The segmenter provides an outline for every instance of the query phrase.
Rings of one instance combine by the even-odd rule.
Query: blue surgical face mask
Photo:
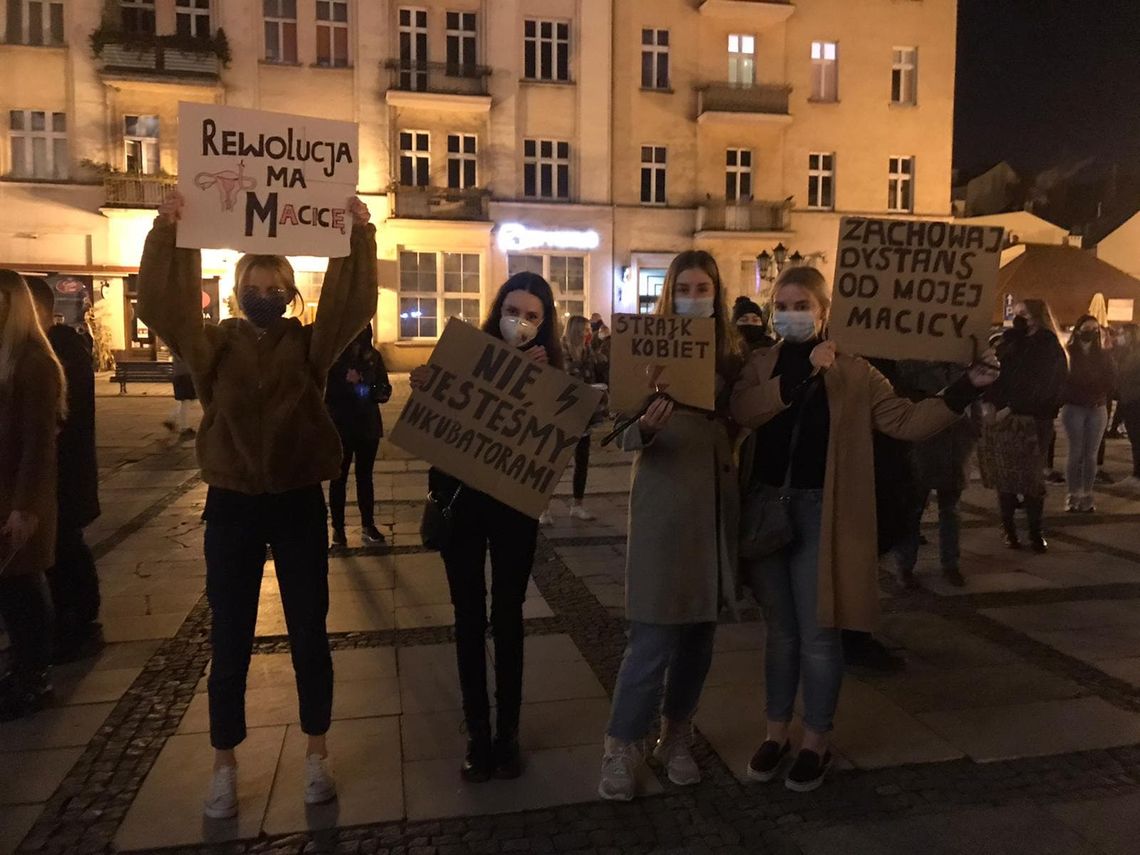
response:
[[[677,295],[673,300],[675,314],[682,317],[703,318],[712,317],[715,310],[715,297],[711,296],[705,297],[693,297]]]
[[[817,334],[815,314],[809,311],[775,311],[773,318],[773,327],[775,331],[783,340],[795,343],[809,342]]]

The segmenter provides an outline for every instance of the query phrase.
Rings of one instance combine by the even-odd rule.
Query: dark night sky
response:
[[[959,0],[960,19],[957,82],[955,166],[970,170],[1007,160],[1020,170],[1033,171],[1064,160],[1096,155],[1104,161],[1119,160],[1124,168],[1140,171],[1140,0]]]

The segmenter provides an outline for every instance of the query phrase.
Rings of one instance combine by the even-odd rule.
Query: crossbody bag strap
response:
[[[790,489],[793,474],[794,456],[799,444],[805,414],[808,403],[822,383],[822,378],[817,376],[809,381],[809,385],[800,402],[800,408],[795,421],[789,446],[787,467],[784,480],[781,489],[781,494],[786,495]]]

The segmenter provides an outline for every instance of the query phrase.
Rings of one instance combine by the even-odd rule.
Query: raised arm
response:
[[[353,222],[350,256],[330,259],[322,289],[312,333],[309,357],[311,366],[318,377],[324,378],[334,362],[355,337],[375,315],[378,286],[375,227],[369,223],[370,216],[367,207],[356,198],[352,204]]]

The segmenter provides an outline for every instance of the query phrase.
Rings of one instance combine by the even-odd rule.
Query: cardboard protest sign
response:
[[[356,190],[359,169],[358,126],[350,123],[209,104],[181,103],[179,114],[179,190],[187,202],[178,229],[178,247],[225,248],[263,254],[341,257],[349,255],[352,221],[347,207]]]
[[[518,350],[458,319],[451,319],[430,358],[431,378],[424,390],[415,390],[388,437],[393,443],[475,488],[536,519],[546,508],[560,478],[601,399],[603,393],[577,381],[560,370],[534,362]]]
[[[707,410],[715,409],[716,320],[709,318],[691,318],[672,316],[618,314],[613,317],[611,348],[610,383],[611,407],[618,413],[635,414],[655,391],[665,392],[680,404]]]
[[[842,351],[872,357],[969,363],[977,353],[984,352],[997,300],[997,283],[1004,232],[1001,227],[971,226],[940,222],[844,218],[841,222],[829,333]]]

